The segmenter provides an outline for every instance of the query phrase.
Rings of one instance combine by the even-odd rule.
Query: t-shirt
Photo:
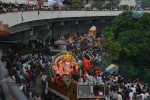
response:
[[[91,65],[89,60],[85,59],[84,59],[82,63],[82,64],[84,68],[84,70],[91,70]]]
[[[42,81],[46,81],[46,75],[42,75],[41,81],[42,79]]]
[[[136,88],[132,87],[131,86],[131,90],[134,92],[132,93],[136,93]]]
[[[130,92],[129,94],[130,100],[133,100],[133,92]]]
[[[150,95],[149,93],[145,93],[144,97],[145,99],[149,97]]]
[[[142,96],[142,100],[144,100],[145,95],[142,93],[139,95]]]
[[[122,100],[122,97],[119,93],[117,99],[118,100]]]

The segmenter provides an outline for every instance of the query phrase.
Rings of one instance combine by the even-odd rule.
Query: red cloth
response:
[[[95,70],[95,76],[97,76],[101,73],[100,72],[99,70]]]
[[[54,76],[54,81],[60,88],[62,85],[62,84],[60,79],[61,78],[57,76],[55,78]]]
[[[91,68],[90,60],[86,59],[85,58],[82,62],[82,64],[84,68],[84,70],[88,71],[92,69]]]
[[[71,74],[76,74],[77,73],[76,66],[73,66],[73,71],[72,69]]]
[[[82,76],[85,80],[87,76],[87,74],[88,73],[84,72],[81,74],[81,78]]]

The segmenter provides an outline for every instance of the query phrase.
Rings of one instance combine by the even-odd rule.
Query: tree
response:
[[[81,1],[83,0],[75,0],[71,1],[69,5],[68,6],[68,7],[73,8],[84,8],[85,4]]]
[[[127,5],[121,5],[120,8],[125,11],[129,10],[129,6]]]
[[[96,8],[100,10],[100,8],[101,10],[103,6],[102,2],[97,1],[92,4],[92,8]]]
[[[142,0],[142,7],[145,8],[149,8],[150,6],[150,0]]]
[[[133,18],[131,13],[129,12],[124,12],[115,18],[111,26],[106,28],[104,36],[104,41],[103,45],[105,49],[106,49],[110,56],[109,58],[110,58],[112,62],[116,62],[124,64],[130,64],[137,67],[145,66],[145,67],[149,66],[150,62],[149,63],[150,59],[150,28],[149,30],[150,24],[150,14],[145,12],[142,18],[138,19]]]
[[[104,7],[106,9],[112,9],[112,3],[106,3]]]

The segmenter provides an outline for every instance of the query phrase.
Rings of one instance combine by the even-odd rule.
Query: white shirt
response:
[[[46,81],[46,75],[42,75],[41,81],[42,79],[42,81]]]
[[[31,65],[29,64],[27,64],[27,68],[30,70]]]
[[[139,95],[142,96],[142,100],[144,100],[145,95],[142,93]]]
[[[145,99],[149,97],[150,95],[150,94],[146,92],[144,96]]]
[[[116,100],[122,100],[122,97],[119,93],[118,95],[118,99]]]
[[[136,93],[136,88],[132,87],[130,89],[134,92],[132,93]]]
[[[129,94],[130,100],[133,100],[133,92],[130,92]]]

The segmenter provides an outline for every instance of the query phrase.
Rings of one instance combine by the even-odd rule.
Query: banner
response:
[[[137,7],[132,11],[132,15],[134,18],[138,18],[142,17],[144,13],[142,7],[142,0],[137,0]]]

